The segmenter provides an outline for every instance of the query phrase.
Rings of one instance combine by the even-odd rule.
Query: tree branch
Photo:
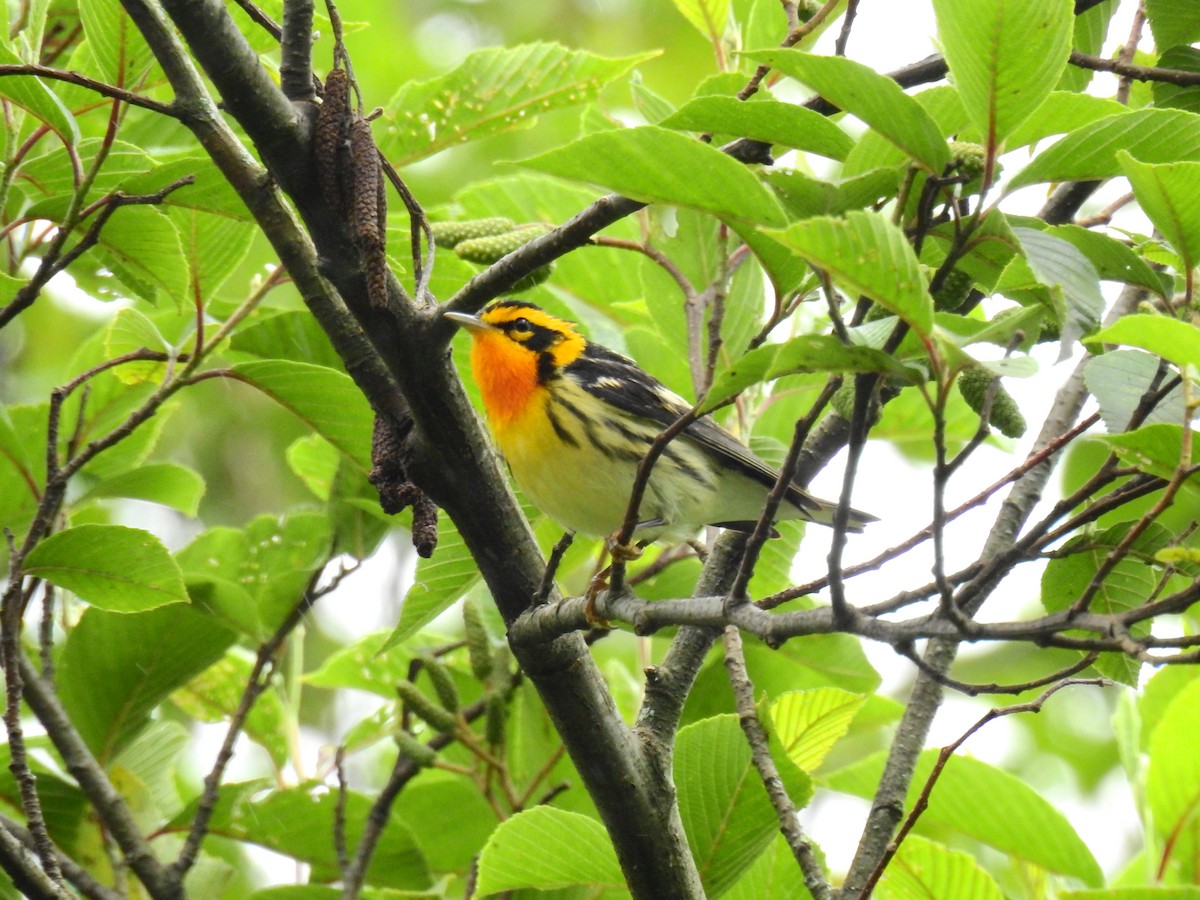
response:
[[[184,900],[185,895],[180,881],[171,870],[157,859],[121,796],[111,784],[102,768],[75,730],[51,685],[47,684],[29,660],[22,654],[20,664],[25,699],[45,729],[67,768],[88,798],[107,831],[116,842],[134,872],[155,900]]]
[[[178,92],[187,93],[187,123],[241,194],[301,288],[302,295],[345,359],[349,350],[348,369],[378,411],[406,402],[414,424],[413,479],[453,517],[506,619],[514,620],[537,590],[543,569],[533,538],[515,503],[456,374],[447,366],[444,349],[450,326],[435,309],[422,314],[413,308],[393,278],[389,282],[392,300],[386,311],[372,309],[344,225],[333,218],[311,175],[311,157],[302,120],[261,68],[219,2],[168,0],[173,21],[224,98],[227,110],[242,124],[280,184],[289,191],[320,250],[329,281],[319,274],[313,247],[220,120],[173,36],[146,0],[123,0]],[[700,896],[700,883],[663,773],[652,771],[637,742],[619,717],[581,637],[575,634],[518,654],[522,667],[537,687],[584,780],[596,799],[635,896],[652,897],[670,889],[679,896]],[[377,376],[380,364],[387,365],[389,387]],[[336,308],[343,297],[357,321]],[[581,243],[593,232],[577,228]],[[626,200],[625,211],[638,206]]]
[[[917,760],[942,699],[942,685],[931,675],[922,673],[918,678],[897,731],[857,850],[839,896],[845,898],[858,897],[884,853],[902,814],[904,802]],[[1010,548],[1041,495],[1053,467],[1050,458],[1026,472],[1014,483],[997,516],[980,557],[984,566]],[[1035,450],[1046,446],[1071,428],[1078,417],[1087,394],[1081,362],[1059,391],[1034,446]],[[931,671],[946,674],[956,657],[959,639],[931,640],[924,660]],[[1143,289],[1128,286],[1121,294],[1107,319],[1111,321],[1136,307]],[[966,617],[974,616],[990,594],[990,589],[980,592],[975,600],[959,605]],[[1056,211],[1066,213],[1076,197],[1056,205]]]
[[[285,0],[280,52],[280,85],[285,96],[294,102],[312,103],[316,100],[311,62],[313,37],[313,21],[314,5],[313,0]]]
[[[805,885],[814,900],[827,900],[831,894],[830,886],[812,845],[799,826],[796,807],[787,792],[770,753],[768,735],[757,714],[753,685],[748,673],[740,636],[736,627],[728,625],[724,632],[725,663],[733,691],[740,723],[751,749],[753,763],[758,772],[777,815],[781,830],[804,876]]]
[[[1088,55],[1072,50],[1069,59],[1070,64],[1083,69],[1113,73],[1125,78],[1140,81],[1162,82],[1177,85],[1182,87],[1200,85],[1200,72],[1149,66],[1136,65],[1121,59],[1111,59]]]

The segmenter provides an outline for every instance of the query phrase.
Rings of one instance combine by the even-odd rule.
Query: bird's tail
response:
[[[797,488],[789,492],[788,500],[803,512],[801,518],[824,525],[832,527],[839,503],[815,498]],[[852,508],[849,511],[847,530],[856,533],[862,532],[866,525],[879,520],[877,516]]]

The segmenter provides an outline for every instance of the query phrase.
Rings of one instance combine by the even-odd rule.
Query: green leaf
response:
[[[1117,887],[1101,889],[1070,890],[1057,892],[1058,900],[1200,900],[1200,887],[1155,885],[1143,887]]]
[[[192,469],[175,463],[158,463],[142,466],[106,479],[98,483],[86,493],[80,502],[92,499],[114,497],[137,499],[160,504],[178,510],[193,519],[197,516],[201,499],[204,495],[206,486],[202,477]]]
[[[341,877],[333,836],[334,820],[339,802],[338,793],[318,784],[286,788],[269,792],[265,797],[259,797],[264,782],[223,786],[212,824],[213,832],[233,839],[250,842],[310,865],[312,882],[331,882]],[[412,833],[393,808],[384,825],[376,851],[366,874],[366,881],[376,887],[419,891],[432,887],[428,865]],[[345,794],[344,822],[347,847],[357,847],[371,810],[372,799],[353,790]],[[174,819],[172,825],[188,825],[194,815],[194,804]]]
[[[75,145],[80,139],[79,127],[72,113],[55,92],[40,79],[20,76],[7,76],[0,79],[0,94],[31,114],[51,128],[65,145]],[[14,52],[8,41],[0,41],[0,65],[20,65],[25,62]]]
[[[182,304],[187,297],[189,271],[178,231],[168,216],[151,205],[131,205],[117,209],[101,230],[97,249],[118,279],[138,297],[155,304],[160,291],[177,304]]]
[[[241,631],[258,640],[265,639],[299,603],[313,573],[328,561],[332,543],[331,525],[326,515],[309,512],[299,512],[286,516],[263,515],[252,520],[244,530],[223,527],[213,528],[201,534],[177,554],[177,560],[185,576],[189,592],[197,605],[207,609]]]
[[[1117,101],[1107,98],[1065,91],[1054,91],[1048,95],[1038,108],[1009,135],[1006,145],[1009,150],[1036,143],[1049,136],[1065,134],[1090,124],[1100,119],[1123,113],[1127,110]]]
[[[166,354],[171,348],[153,321],[134,307],[125,307],[117,312],[104,335],[104,348],[107,356],[114,358],[143,349]],[[165,369],[165,363],[147,360],[127,363],[114,370],[115,375],[126,384],[135,384],[145,381],[157,381]]]
[[[873,896],[881,900],[924,900],[928,898],[954,898],[958,900],[1003,900],[1003,894],[993,878],[967,853],[953,851],[942,845],[910,834],[904,841],[885,869]]]
[[[225,282],[249,252],[255,227],[246,208],[231,185],[212,161],[204,158],[190,157],[171,161],[146,172],[135,173],[121,182],[120,189],[129,194],[147,194],[156,192],[188,175],[195,181],[170,192],[158,208],[164,210],[178,231],[188,267],[194,294],[209,300]]]
[[[1131,185],[1136,198],[1142,209],[1172,247],[1183,258],[1185,268],[1192,269],[1200,260],[1200,209],[1193,199],[1200,195],[1200,162],[1182,162],[1154,165],[1142,163],[1126,152],[1118,151],[1117,158]]]
[[[1170,317],[1144,314],[1127,315],[1092,336],[1091,340],[1097,343],[1121,344],[1141,348],[1172,363],[1181,369],[1189,367],[1200,369],[1200,330],[1194,325]]]
[[[1147,681],[1141,694],[1136,700],[1136,715],[1130,717],[1138,731],[1135,740],[1136,750],[1148,752],[1153,734],[1166,711],[1183,690],[1200,678],[1200,673],[1192,666],[1164,666]]]
[[[862,64],[843,57],[819,56],[790,49],[747,52],[747,58],[770,66],[804,83],[835,105],[859,118],[932,172],[940,174],[949,161],[949,150],[937,124],[917,101],[908,95],[893,81]]]
[[[319,435],[311,434],[296,440],[287,448],[286,455],[289,466],[317,498],[326,501],[330,499],[341,459],[339,452],[327,441]]]
[[[93,59],[99,67],[98,75],[102,80],[120,87],[136,89],[152,62],[153,56],[146,41],[122,6],[103,0],[79,0],[79,16]]]
[[[1051,559],[1044,570],[1041,583],[1042,602],[1047,612],[1054,613],[1067,609],[1081,598],[1094,576],[1116,545],[1090,536],[1080,536],[1064,544],[1063,551],[1070,554]],[[1142,560],[1129,556],[1117,561],[1096,592],[1089,608],[1100,614],[1120,614],[1140,605],[1150,597],[1157,582],[1157,573]],[[1136,685],[1141,663],[1120,654],[1104,654],[1096,666],[1108,676],[1130,685]]]
[[[1169,479],[1174,475],[1182,459],[1182,426],[1169,424],[1149,424],[1130,432],[1113,435],[1100,435],[1095,438],[1107,445],[1125,463],[1160,478]],[[1200,491],[1200,486],[1195,484],[1195,479],[1187,479],[1183,484],[1183,490],[1193,492]],[[1200,452],[1200,448],[1193,448],[1191,463],[1195,461]]]
[[[1171,701],[1154,731],[1150,741],[1146,794],[1155,833],[1167,843],[1169,870],[1190,881],[1196,877],[1195,853],[1198,848],[1196,819],[1200,812],[1200,754],[1195,753],[1195,735],[1200,733],[1200,682],[1191,682]]]
[[[25,575],[41,578],[72,592],[95,607],[121,613],[140,612],[169,604],[186,603],[188,598],[180,570],[158,538],[146,531],[114,525],[87,524],[67,529],[51,535],[36,546],[25,559],[23,569]]]
[[[27,213],[40,217],[59,219],[64,214],[75,187],[75,172],[68,155],[55,145],[44,152],[26,159],[19,169],[21,183],[27,184],[31,197],[43,197],[47,199],[33,205]],[[114,140],[109,148],[88,198],[97,198],[102,193],[119,188],[127,178],[146,174],[156,168],[155,160],[143,149],[120,140]],[[85,138],[79,141],[76,152],[85,165],[92,164],[97,155],[104,152],[105,143],[95,138]]]
[[[407,678],[412,654],[397,646],[387,647],[388,633],[379,632],[365,637],[337,650],[328,657],[317,670],[304,676],[305,683],[328,689],[351,688],[372,693],[389,700],[396,698],[395,684],[398,680]]]
[[[998,147],[1047,98],[1066,67],[1072,38],[1073,10],[1072,0],[977,0],[967,3],[950,0],[933,0],[943,50],[952,77],[974,126],[991,146]]]
[[[1107,430],[1112,434],[1128,429],[1133,413],[1138,410],[1146,393],[1154,382],[1160,363],[1154,356],[1138,350],[1114,350],[1087,361],[1084,376],[1088,391],[1096,398]],[[1160,423],[1178,424],[1184,422],[1184,401],[1181,385],[1177,385],[1145,417],[1143,424]]]
[[[794,691],[783,694],[771,703],[770,711],[776,734],[793,762],[801,769],[810,773],[816,770],[833,746],[848,730],[852,721],[867,699],[864,695],[855,694],[835,688],[826,687],[803,691]]]
[[[229,342],[233,350],[272,360],[283,359],[301,363],[313,364],[340,371],[344,368],[342,361],[333,348],[328,337],[308,311],[290,310],[266,315],[247,323],[236,331]]]
[[[1160,50],[1179,45],[1189,44],[1200,39],[1200,18],[1195,13],[1195,9],[1188,4],[1180,4],[1171,0],[1146,0],[1146,14],[1156,45]]]
[[[933,305],[918,261],[902,230],[879,214],[854,210],[843,218],[817,217],[795,223],[785,231],[773,233],[776,237],[814,265],[827,271],[854,295],[865,295],[901,317],[923,336],[930,334],[933,322]]]
[[[721,39],[729,19],[730,0],[673,0],[675,7],[703,36],[715,43]]]
[[[782,834],[777,834],[766,851],[762,853],[724,896],[724,900],[811,900],[812,894],[799,880],[795,856]],[[824,862],[817,847],[818,859]]]
[[[549,890],[584,884],[595,889],[624,888],[625,882],[604,826],[590,817],[546,806],[537,806],[514,815],[496,828],[480,854],[476,891],[480,896],[525,888]]]
[[[172,605],[136,615],[124,615],[93,608],[86,610],[77,625],[70,631],[57,664],[57,682],[64,707],[86,743],[104,763],[132,736],[149,722],[152,710],[176,689],[220,658],[236,636],[209,617],[186,605]]]
[[[594,101],[602,88],[656,53],[612,59],[569,49],[554,43],[536,43],[508,48],[490,48],[473,52],[451,72],[426,82],[411,82],[402,86],[385,107],[386,129],[377,135],[381,148],[396,167],[403,167],[454,145],[530,125],[538,114]]]
[[[1032,162],[1013,177],[1007,188],[1009,192],[1023,186],[1040,182],[1073,181],[1109,178],[1123,173],[1116,153],[1123,149],[1144,163],[1173,163],[1183,160],[1200,160],[1200,116],[1179,110],[1161,110],[1152,108],[1126,112],[1101,119],[1071,132],[1036,157]]]
[[[252,664],[243,652],[233,650],[171,694],[171,700],[187,715],[201,722],[220,722],[229,720],[238,708],[251,675]],[[289,761],[288,719],[279,690],[269,689],[258,697],[245,721],[245,734],[267,751],[277,771],[281,771]]]
[[[716,898],[730,888],[770,843],[779,826],[777,817],[751,759],[751,752],[734,714],[710,717],[680,729],[677,740],[674,771],[681,817],[707,896]],[[797,808],[803,808],[811,798],[812,786],[807,776],[787,759],[776,760],[783,783]]]
[[[797,105],[770,100],[746,102],[730,97],[710,96],[693,99],[658,124],[665,128],[728,134],[812,152],[839,161],[844,160],[855,142],[849,136],[826,117]]]
[[[1104,880],[1099,864],[1064,816],[1035,789],[1009,773],[974,758],[954,755],[948,762],[930,797],[929,806],[917,824],[918,831],[950,827],[1006,854],[1058,873],[1078,878],[1088,885],[1099,885]],[[873,796],[884,764],[885,755],[880,752],[825,779],[829,787],[866,798]],[[922,752],[906,801],[910,809],[930,776],[938,752],[932,749]]]
[[[349,376],[325,367],[285,360],[239,363],[229,369],[232,376],[259,389],[295,414],[365,471],[371,468],[370,451],[374,417],[364,397]]]
[[[1200,84],[1183,86],[1158,81],[1151,83],[1155,107],[1172,108],[1182,109],[1195,113],[1200,112]],[[1159,55],[1157,67],[1193,73],[1200,72],[1200,48],[1189,46],[1174,46]]]
[[[660,202],[689,207],[724,217],[779,226],[787,221],[773,195],[747,167],[711,146],[657,126],[642,126],[589,135],[575,142],[521,162],[525,166],[557,176],[601,186],[643,202]]]
[[[109,768],[110,778],[142,822],[158,824],[165,818],[175,815],[183,804],[179,794],[178,780],[181,759],[192,740],[189,730],[178,721],[158,720],[142,731],[117,754]]]
[[[914,384],[919,380],[919,374],[883,351],[871,347],[856,345],[847,346],[832,335],[800,335],[781,344],[767,344],[750,351],[717,376],[705,399],[703,410],[712,409],[754,384],[804,372],[882,373]]]
[[[447,519],[439,521],[438,550],[429,558],[423,558],[418,561],[413,584],[406,595],[401,610],[400,620],[382,649],[387,650],[416,633],[445,610],[480,579],[479,570],[459,533]]]
[[[403,802],[397,804],[401,818],[409,827],[418,841],[433,870],[439,872],[466,871],[499,823],[488,800],[472,781],[452,773],[431,771],[405,786]]]
[[[1022,221],[1032,223],[1030,227],[1046,231],[1068,242],[1085,255],[1095,268],[1100,279],[1142,286],[1165,298],[1166,293],[1170,288],[1170,276],[1153,271],[1141,256],[1125,243],[1109,235],[1072,224],[1066,224],[1047,228],[1042,221],[1034,219]]]
[[[1066,304],[1066,317],[1062,324],[1062,341],[1064,350],[1081,336],[1088,333],[1098,325],[1105,303],[1100,290],[1099,275],[1089,259],[1072,244],[1050,233],[1026,228],[1014,228],[1013,233],[1018,239],[1025,255],[1024,259],[1039,284],[1052,288],[1061,288]]]

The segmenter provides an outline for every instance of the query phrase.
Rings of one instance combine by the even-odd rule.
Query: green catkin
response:
[[[463,241],[506,233],[517,227],[514,221],[506,217],[490,217],[456,222],[441,222],[431,223],[430,227],[438,246],[453,248]]]
[[[520,226],[504,233],[458,241],[454,248],[457,255],[466,261],[489,265],[494,263],[536,237],[546,233],[546,229],[543,225],[534,224]]]
[[[507,644],[498,644],[495,649],[491,673],[489,679],[489,684],[494,692],[506,696],[511,692],[513,685],[513,676],[510,668],[511,660],[511,652]]]
[[[973,281],[967,273],[957,268],[953,268],[945,275],[941,288],[932,294],[935,309],[939,311],[950,311],[957,310],[968,297],[973,286]]]
[[[454,732],[456,725],[456,719],[453,713],[443,707],[425,694],[410,681],[401,681],[396,684],[397,693],[407,709],[415,715],[437,730],[446,733]]]
[[[1026,422],[1014,398],[998,382],[993,396],[989,420],[989,424],[994,426],[1007,437],[1016,438],[1024,434],[1026,427]],[[967,403],[976,413],[980,413],[984,406],[988,391],[995,377],[990,371],[981,367],[974,367],[964,370],[960,375],[958,381],[959,390]]]
[[[500,693],[493,693],[488,696],[485,718],[485,735],[489,746],[494,748],[503,746],[505,742],[508,708],[507,700]]]
[[[457,712],[460,708],[461,704],[459,692],[450,669],[436,657],[427,654],[421,656],[422,663],[433,685],[436,694],[442,706],[452,712]]]
[[[986,149],[981,145],[973,142],[957,141],[952,141],[949,145],[952,163],[957,165],[959,171],[970,180],[980,177],[984,171],[986,163]]]
[[[424,768],[432,766],[436,759],[437,754],[435,750],[412,735],[408,732],[398,728],[393,735],[394,740],[401,754],[419,767]]]
[[[830,406],[847,421],[852,421],[854,413],[855,393],[855,377],[851,374],[847,374],[843,379],[842,383],[830,398]],[[873,402],[868,411],[868,427],[873,426],[878,423],[881,417],[881,410],[878,403]]]
[[[468,599],[462,605],[465,638],[471,670],[475,678],[481,682],[486,682],[491,675],[493,663],[492,643],[483,621],[481,611],[476,603]]]

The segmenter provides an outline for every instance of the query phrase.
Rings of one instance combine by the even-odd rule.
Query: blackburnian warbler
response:
[[[472,334],[471,364],[492,434],[518,485],[535,506],[573,532],[599,537],[612,535],[623,523],[638,465],[657,435],[690,409],[690,405],[625,357],[583,338],[575,325],[525,301],[501,300],[487,307],[479,316],[450,312],[444,315]],[[667,447],[653,469],[639,511],[638,540],[686,539],[706,525],[751,531],[779,474],[707,416],[692,423]],[[798,486],[791,487],[776,517],[831,524],[836,504],[811,497]],[[851,509],[849,527],[857,532],[874,517]]]

